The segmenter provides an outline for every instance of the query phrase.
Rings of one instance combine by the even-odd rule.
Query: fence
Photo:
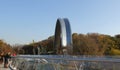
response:
[[[120,70],[120,57],[118,56],[78,56],[62,55],[18,55],[20,56],[13,57],[12,60],[13,61],[11,65],[10,64],[10,68],[14,68],[12,69],[16,68],[18,70]]]

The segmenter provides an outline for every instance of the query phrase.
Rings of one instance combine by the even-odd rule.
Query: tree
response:
[[[10,45],[6,43],[2,40],[0,40],[0,54],[3,53],[5,54],[9,52],[14,53],[15,53],[15,52]]]

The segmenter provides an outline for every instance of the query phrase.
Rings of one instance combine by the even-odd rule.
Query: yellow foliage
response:
[[[120,50],[112,48],[110,53],[112,54],[110,55],[120,55]]]

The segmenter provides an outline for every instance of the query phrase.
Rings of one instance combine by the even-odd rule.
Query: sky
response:
[[[32,43],[33,39],[35,42],[40,41],[46,39],[50,36],[54,35],[56,22],[57,18],[68,18],[70,22],[72,31],[72,33],[80,33],[84,34],[89,33],[96,33],[105,34],[113,36],[117,34],[120,34],[120,0],[0,0],[0,38],[9,44],[13,45],[16,44],[27,44]]]

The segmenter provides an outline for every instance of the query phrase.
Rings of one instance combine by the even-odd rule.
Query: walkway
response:
[[[11,70],[8,68],[4,68],[4,64],[2,64],[4,63],[0,64],[0,70]]]

